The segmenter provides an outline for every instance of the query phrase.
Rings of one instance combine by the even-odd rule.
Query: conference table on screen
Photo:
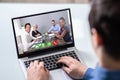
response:
[[[30,52],[33,51],[46,48],[54,47],[62,45],[65,45],[67,43],[63,40],[65,39],[59,39],[55,36],[58,34],[43,34],[41,35],[36,38],[38,41],[33,44],[30,48],[29,50]]]

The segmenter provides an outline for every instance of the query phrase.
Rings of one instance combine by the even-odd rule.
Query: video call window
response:
[[[45,49],[59,46],[69,44],[72,42],[72,34],[71,30],[70,15],[69,10],[64,10],[66,11],[61,11],[48,13],[40,15],[35,15],[23,17],[17,18],[13,20],[14,30],[15,28],[15,34],[17,42],[18,50],[19,54],[24,54],[26,52],[31,52],[37,50]]]

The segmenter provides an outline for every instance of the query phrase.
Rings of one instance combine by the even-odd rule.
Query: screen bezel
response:
[[[41,55],[50,53],[52,51],[56,51],[61,49],[65,49],[69,47],[73,47],[74,45],[74,41],[73,28],[72,23],[71,12],[70,8],[68,8],[66,9],[56,10],[42,13],[35,14],[24,16],[12,18],[12,23],[14,35],[16,47],[17,53],[18,58],[28,57],[37,55]],[[23,54],[19,54],[17,41],[16,36],[14,23],[14,19],[16,19],[28,17],[34,16],[47,14],[50,13],[58,12],[62,11],[66,11],[67,9],[69,11],[69,15],[71,26],[72,40],[73,38],[72,43],[64,45],[59,46],[46,49],[39,50],[35,51],[25,54],[25,51]]]

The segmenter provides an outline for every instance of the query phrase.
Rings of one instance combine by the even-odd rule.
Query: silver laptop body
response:
[[[76,48],[74,44],[73,30],[72,27],[71,13],[69,7],[68,9],[64,9],[58,10],[42,13],[30,15],[19,17],[12,18],[13,29],[15,38],[16,47],[19,63],[20,61],[20,66],[21,66],[25,76],[26,79],[27,77],[26,72],[27,66],[26,68],[25,62],[34,60],[38,59],[55,55],[67,53],[73,51],[74,51],[81,63],[84,63],[80,56],[80,54]],[[59,41],[56,41],[58,39],[53,35],[55,34],[48,34],[47,30],[48,31],[51,25],[51,20],[55,20],[57,25],[59,25],[59,18],[62,17],[65,19],[66,23],[65,25],[69,28],[69,34],[71,38],[71,40],[70,42],[66,42],[63,38],[63,41],[66,43],[60,44]],[[28,23],[28,21],[31,25],[31,29],[33,25],[36,24],[38,25],[38,31],[42,33],[42,36],[39,36],[39,42],[34,43],[32,46],[31,45],[27,51],[24,51],[24,47],[22,38],[21,38],[23,35],[24,27],[25,23]],[[61,69],[63,68],[58,68],[56,69],[50,70],[50,80],[73,80],[72,78],[67,75],[68,74]],[[30,36],[32,36],[31,34],[30,32]],[[47,38],[44,37],[47,36]],[[56,42],[56,44],[54,43]],[[31,30],[32,32],[32,29]]]

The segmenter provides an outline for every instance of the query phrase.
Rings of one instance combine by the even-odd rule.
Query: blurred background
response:
[[[27,2],[38,3],[36,2],[43,3],[88,3],[89,0],[0,0],[0,2]]]

